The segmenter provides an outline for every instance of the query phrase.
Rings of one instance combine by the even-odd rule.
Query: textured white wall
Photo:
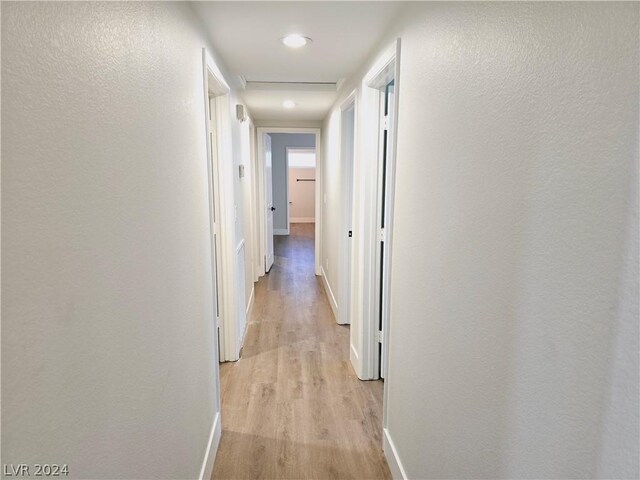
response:
[[[170,3],[2,3],[2,446],[3,463],[68,462],[72,478],[195,478],[199,474],[217,402],[210,245],[203,91],[202,49],[207,43],[188,4]]]
[[[638,3],[410,3],[381,46],[400,36],[402,42],[399,102],[396,201],[392,282],[389,377],[385,380],[387,427],[409,478],[638,478],[638,191]],[[360,80],[371,63],[344,85],[324,127],[327,172],[337,163],[337,151],[330,152],[338,134],[337,106]],[[329,237],[322,248],[332,248]]]
[[[617,351],[613,342],[620,320],[617,311],[630,207],[638,200],[629,187],[638,157],[638,4],[439,4],[410,6],[401,34],[402,40],[395,231],[393,257],[388,405],[388,428],[410,477],[588,478],[597,475],[614,358],[636,369],[624,397],[632,402],[630,422],[638,420],[637,381],[637,349]],[[638,438],[628,435],[626,448],[636,456],[619,475],[638,477]],[[637,324],[637,305],[622,315]],[[637,277],[637,255],[626,263]]]

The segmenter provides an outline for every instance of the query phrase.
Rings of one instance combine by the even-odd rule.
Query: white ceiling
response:
[[[289,84],[257,83],[248,82],[246,88],[241,94],[248,107],[253,118],[264,120],[285,120],[289,119],[306,120],[320,120],[324,117],[336,99],[336,84],[317,84],[311,85]],[[290,99],[296,103],[296,107],[290,110],[283,108],[282,103]]]
[[[359,67],[383,34],[401,6],[403,2],[388,1],[361,2],[357,1],[319,2],[294,1],[214,2],[193,2],[196,12],[200,15],[218,53],[233,75],[243,75],[248,82],[246,91],[242,95],[253,117],[257,119],[295,119],[318,120],[324,118],[335,97],[335,85],[305,85],[292,88],[286,85],[273,86],[257,85],[252,82],[304,82],[333,84],[350,75]],[[291,49],[283,45],[279,39],[291,33],[296,33],[312,38],[313,42],[300,49]],[[283,99],[293,99],[297,104],[296,109],[286,110],[282,107]]]

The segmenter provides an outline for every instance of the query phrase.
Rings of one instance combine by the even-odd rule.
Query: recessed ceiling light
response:
[[[283,107],[287,109],[291,109],[295,107],[296,105],[296,103],[292,100],[285,100],[282,105],[283,105]]]
[[[282,39],[282,43],[287,46],[291,48],[300,48],[306,45],[311,39],[307,37],[302,36],[298,34],[290,34],[283,38]]]

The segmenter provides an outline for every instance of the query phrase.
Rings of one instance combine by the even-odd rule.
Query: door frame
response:
[[[289,155],[291,151],[295,152],[308,151],[313,151],[316,158],[316,167],[314,167],[314,171],[317,175],[317,156],[315,148],[307,147],[299,147],[285,146],[285,166],[287,174],[286,194],[287,204],[287,234],[291,233],[290,232],[291,216],[291,210],[290,193],[288,184],[289,170]],[[318,181],[317,177],[315,180]]]
[[[358,244],[361,251],[363,266],[362,305],[362,328],[360,332],[361,358],[358,363],[360,367],[360,379],[379,379],[378,329],[379,312],[376,282],[380,259],[379,254],[379,209],[381,193],[379,174],[382,150],[382,143],[380,139],[381,98],[384,98],[384,89],[391,79],[395,80],[395,100],[393,113],[396,119],[389,133],[397,140],[397,126],[400,70],[400,39],[396,39],[378,58],[363,79],[361,87],[361,108],[360,117],[362,121],[360,128],[363,139],[377,139],[367,143],[360,142],[362,161],[362,181],[366,185],[360,212],[361,218],[358,225],[364,232]],[[388,253],[387,267],[385,274],[386,292],[390,292],[391,261],[395,188],[396,150],[397,141],[394,141],[387,161],[389,180],[388,189],[389,214],[385,228],[385,247]],[[388,361],[390,329],[388,313],[383,319],[383,329],[385,333],[381,343]]]
[[[199,476],[200,479],[211,478],[213,471],[214,460],[221,436],[221,398],[219,364],[224,343],[221,339],[216,312],[218,308],[215,291],[217,279],[217,260],[215,255],[214,232],[214,201],[216,193],[221,192],[218,186],[220,179],[220,172],[214,172],[220,163],[221,159],[226,159],[226,153],[227,143],[230,138],[230,129],[225,128],[224,115],[218,115],[218,106],[222,107],[225,98],[228,106],[229,87],[218,67],[204,47],[202,51],[203,73],[204,131],[205,140],[208,200],[210,236],[210,243],[212,314],[212,358],[215,390],[214,399],[214,419]],[[212,144],[210,137],[210,115],[215,115],[216,133],[216,149]],[[210,112],[210,96],[221,100],[215,102],[215,112]]]
[[[395,147],[396,141],[394,129],[397,122],[395,108],[395,75],[384,88],[380,96],[380,106],[379,113],[380,125],[379,129],[381,142],[379,148],[376,218],[376,227],[380,228],[380,237],[376,243],[375,263],[376,267],[374,280],[376,288],[374,298],[375,302],[374,317],[379,319],[381,326],[379,355],[376,356],[380,378],[386,378],[388,367],[388,352],[389,342],[383,337],[388,336],[390,311],[391,259],[393,232],[393,207],[395,195]],[[387,115],[388,125],[383,125],[385,117],[384,112],[387,102],[387,89],[390,82],[394,82],[394,95],[393,110]],[[384,227],[380,226],[384,219]]]
[[[220,298],[222,318],[215,329],[216,339],[219,346],[218,361],[236,361],[239,357],[239,350],[236,344],[237,335],[241,332],[236,332],[236,270],[235,260],[236,256],[233,182],[234,178],[234,166],[232,154],[231,111],[230,87],[211,55],[203,48],[204,91],[205,101],[205,124],[209,181],[208,182],[210,209],[210,224],[212,239],[212,267],[215,281],[216,263],[223,268],[218,274],[218,298]],[[217,200],[219,214],[218,219],[220,244],[219,261],[216,262],[213,247],[213,200]],[[214,97],[215,112],[210,112],[215,121],[216,140],[212,146],[209,136],[210,96]]]
[[[256,162],[258,174],[258,209],[260,220],[260,259],[261,263],[259,274],[261,276],[265,275],[266,239],[265,228],[266,230],[265,179],[265,172],[264,151],[262,139],[264,134],[279,133],[288,133],[292,134],[301,133],[308,133],[315,134],[316,163],[315,208],[315,252],[314,267],[315,275],[320,275],[321,244],[320,243],[322,227],[321,219],[322,207],[321,203],[322,181],[322,157],[321,128],[285,127],[256,127],[257,139],[256,138],[257,151]]]

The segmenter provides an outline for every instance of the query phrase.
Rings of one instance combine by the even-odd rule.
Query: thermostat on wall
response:
[[[246,119],[246,110],[243,104],[236,104],[236,114],[237,118],[240,122],[244,122]]]

